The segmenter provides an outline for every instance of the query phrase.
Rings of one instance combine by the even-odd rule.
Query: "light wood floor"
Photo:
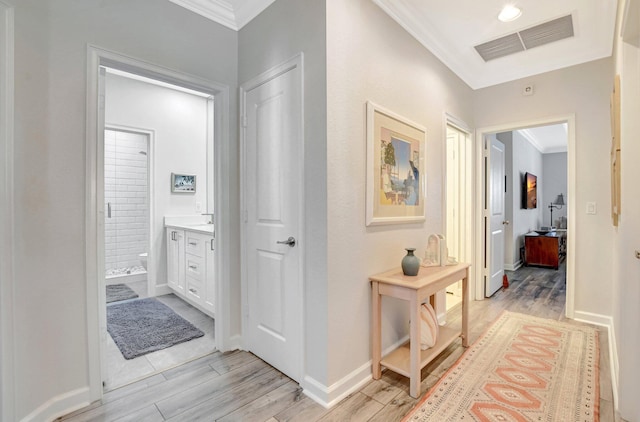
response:
[[[376,421],[387,422],[399,420],[419,401],[408,396],[408,379],[385,370],[381,379],[372,381],[359,391],[354,393],[329,410],[324,409],[302,394],[297,384],[250,353],[238,351],[224,354],[218,352],[107,393],[102,401],[62,418],[69,421],[204,421],[263,421],[272,422],[295,421],[313,422],[344,421]],[[516,272],[508,272],[510,288],[498,291],[490,300],[471,302],[470,341],[475,341],[488,325],[505,309],[557,320],[564,320],[565,286],[564,265],[559,270],[523,268]],[[615,421],[612,399],[608,346],[606,329],[600,329],[600,410],[602,422]],[[424,395],[462,354],[463,350],[458,340],[423,370],[422,390]],[[449,324],[460,324],[455,307],[450,314]]]

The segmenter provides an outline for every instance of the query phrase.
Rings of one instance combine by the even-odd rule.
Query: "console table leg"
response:
[[[421,305],[418,300],[417,295],[414,295],[410,301],[410,305],[411,313],[410,318],[411,322],[410,333],[410,396],[417,398],[420,396],[421,369],[420,364],[421,357],[420,348],[421,335],[420,330],[421,326],[420,309]]]
[[[379,379],[381,376],[381,369],[380,365],[381,357],[381,297],[378,288],[379,287],[378,282],[372,282],[372,361],[372,373],[373,379]]]
[[[462,281],[462,347],[468,347],[468,327],[469,305],[469,290],[468,288],[469,272],[467,267],[465,278]]]

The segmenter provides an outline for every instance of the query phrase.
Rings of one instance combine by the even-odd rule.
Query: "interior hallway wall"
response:
[[[612,275],[614,300],[613,311],[615,342],[619,366],[615,367],[618,378],[618,407],[622,418],[630,422],[640,422],[640,357],[640,332],[637,327],[640,320],[640,262],[635,256],[635,251],[640,249],[640,195],[638,195],[638,182],[640,178],[640,167],[637,162],[640,152],[640,92],[640,0],[619,0],[618,32],[615,41],[615,71],[621,78],[621,213],[618,227],[614,231],[614,266]],[[622,31],[623,10],[629,10],[625,32]],[[613,79],[609,79],[609,88],[613,88]],[[609,211],[608,205],[606,209],[607,215]]]
[[[558,195],[562,194],[566,205],[567,198],[568,169],[567,164],[567,152],[561,152],[559,153],[551,153],[543,154],[543,173],[544,177],[542,181],[543,193],[540,204],[543,210],[542,225],[553,225],[559,228],[559,224],[556,224],[561,217],[567,218],[567,205],[553,209],[553,224],[551,224],[551,214],[549,205],[556,202]]]
[[[15,7],[15,279],[14,286],[15,320],[20,327],[15,336],[15,416],[18,421],[28,417],[43,421],[39,407],[44,404],[63,407],[88,398],[89,370],[85,260],[86,242],[85,220],[86,168],[85,143],[87,43],[228,85],[234,94],[237,84],[237,33],[167,1],[143,0],[125,1],[77,0],[20,0]],[[230,107],[230,138],[223,140],[231,145],[231,162],[237,162],[235,142],[237,136],[236,97],[232,93]],[[237,177],[228,175],[232,188],[232,216],[238,216],[236,205]],[[237,262],[232,262],[231,274],[237,274]],[[237,255],[238,245],[233,243],[231,255]]]
[[[612,230],[608,208],[610,197],[609,156],[609,144],[601,140],[610,138],[609,100],[613,75],[611,58],[607,58],[479,90],[474,95],[476,128],[480,128],[503,124],[515,123],[576,113],[576,183],[575,198],[576,210],[575,233],[570,233],[569,241],[574,242],[576,257],[575,312],[608,316],[612,315]],[[535,92],[534,96],[521,96],[524,84],[534,84]],[[585,212],[587,202],[597,202],[597,214],[591,215]],[[590,245],[598,245],[597,249]]]
[[[443,233],[444,199],[445,111],[473,127],[473,92],[469,87],[370,0],[327,0],[327,141],[328,219],[329,357],[329,385],[340,386],[345,382],[370,373],[370,331],[371,305],[369,276],[398,266],[408,247],[416,247],[418,256],[423,257],[430,233]],[[399,224],[365,227],[366,187],[366,101],[371,101],[426,128],[426,173],[427,178],[426,219],[425,223]],[[404,302],[384,299],[383,304],[383,348],[387,348],[408,334],[408,314]]]

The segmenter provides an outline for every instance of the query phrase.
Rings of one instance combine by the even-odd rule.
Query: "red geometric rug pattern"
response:
[[[402,421],[477,421],[481,422],[562,421],[599,421],[599,355],[597,331],[592,327],[561,322],[505,311],[491,326],[459,359]]]

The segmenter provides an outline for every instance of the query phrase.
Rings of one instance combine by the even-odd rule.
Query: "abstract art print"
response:
[[[367,102],[367,207],[366,226],[385,224],[419,222],[425,220],[425,202],[426,190],[424,161],[425,157],[425,129],[421,126],[411,122],[371,102]]]

